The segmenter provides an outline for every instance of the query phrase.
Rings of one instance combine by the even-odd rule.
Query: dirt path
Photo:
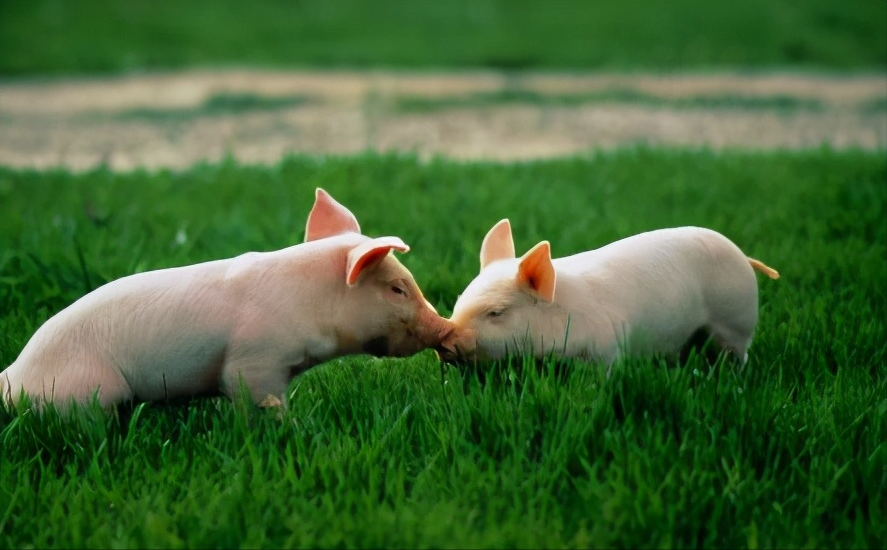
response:
[[[0,83],[0,164],[15,167],[88,169],[102,163],[119,170],[138,168],[183,168],[200,161],[216,161],[228,154],[247,163],[274,163],[287,153],[345,154],[368,150],[414,152],[424,158],[437,155],[458,159],[516,160],[551,157],[634,143],[762,149],[818,147],[887,149],[887,74],[840,78],[793,74],[734,75],[728,74],[675,76],[535,74],[514,77],[493,73],[287,72],[232,70],[153,74],[110,78],[36,82]],[[423,109],[405,109],[400,100],[423,97]],[[216,108],[219,99],[235,103],[224,110]]]

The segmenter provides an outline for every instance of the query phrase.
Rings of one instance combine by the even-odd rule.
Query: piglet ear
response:
[[[305,242],[311,241],[348,232],[360,233],[360,227],[352,212],[332,198],[328,193],[320,188],[316,188],[315,202],[307,220],[305,232]]]
[[[364,271],[373,267],[388,254],[392,249],[404,253],[409,251],[409,247],[399,237],[380,237],[368,241],[354,248],[349,252],[346,270],[346,282],[349,286],[353,286]]]
[[[546,302],[551,303],[554,298],[556,282],[556,273],[552,263],[550,252],[550,245],[548,241],[542,241],[535,246],[521,258],[518,270],[517,279],[519,285],[530,290]]]
[[[480,269],[483,270],[486,266],[495,261],[503,259],[511,259],[515,258],[515,250],[509,220],[506,218],[501,220],[491,228],[483,240],[480,253]]]

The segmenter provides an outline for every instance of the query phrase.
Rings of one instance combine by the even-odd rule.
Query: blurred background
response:
[[[394,150],[467,159],[512,160],[555,156],[633,143],[722,147],[884,147],[887,142],[887,4],[881,0],[753,0],[724,4],[700,0],[644,1],[528,0],[334,0],[180,1],[115,0],[1,0],[0,5],[0,164],[36,167],[63,165],[76,170],[106,164],[114,168],[177,167],[233,156],[245,162],[274,162],[288,153],[350,153],[366,150]]]
[[[367,235],[399,235],[413,249],[402,258],[431,302],[446,316],[478,270],[478,249],[488,228],[509,216],[518,252],[549,238],[555,257],[583,251],[647,229],[693,224],[716,229],[781,273],[781,281],[760,280],[761,313],[749,369],[674,369],[577,369],[571,378],[545,375],[467,390],[454,368],[444,373],[431,351],[406,360],[341,359],[333,368],[312,368],[293,384],[292,423],[210,401],[192,406],[147,408],[123,422],[86,415],[69,427],[48,416],[0,413],[0,496],[0,548],[265,547],[566,547],[885,548],[885,339],[887,260],[887,2],[881,0],[35,0],[0,0],[0,368],[12,362],[42,321],[99,284],[128,274],[300,243],[314,188],[323,187],[355,213]]]
[[[249,3],[229,0],[152,1],[146,0],[3,0],[0,6],[0,71],[3,76],[113,73],[191,67],[263,66],[277,68],[452,68],[618,70],[650,70],[748,68],[862,69],[883,70],[887,64],[887,8],[881,0],[786,0],[719,3],[697,0],[644,1],[530,0],[452,0],[445,2],[422,0],[258,0]]]

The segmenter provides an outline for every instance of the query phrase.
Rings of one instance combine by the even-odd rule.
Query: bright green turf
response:
[[[399,234],[413,249],[401,257],[441,312],[448,314],[458,293],[476,272],[479,242],[493,222],[510,217],[519,254],[543,238],[551,241],[556,256],[579,252],[649,228],[694,224],[715,228],[782,273],[778,282],[759,276],[761,320],[747,367],[709,369],[696,359],[676,369],[643,360],[618,367],[609,380],[595,364],[570,364],[565,378],[520,367],[519,357],[482,385],[476,377],[441,371],[431,351],[403,360],[356,356],[319,365],[293,382],[291,407],[281,421],[268,412],[218,399],[137,407],[131,416],[88,409],[64,423],[58,416],[0,409],[0,548],[479,547],[778,547],[873,548],[887,545],[887,421],[885,282],[887,278],[887,164],[883,152],[726,153],[633,149],[582,158],[507,165],[417,161],[411,157],[292,158],[268,169],[225,163],[176,172],[90,173],[0,171],[0,366],[10,363],[42,320],[103,281],[136,272],[299,243],[315,186],[324,187],[356,214],[366,234]]]
[[[705,0],[646,1],[532,0],[253,0],[249,2],[230,0],[91,0],[85,3],[65,0],[5,0],[0,3],[0,76],[98,73],[225,65],[260,65],[272,67],[447,68],[642,70],[774,68],[883,71],[887,58],[887,4],[882,0],[748,0],[728,3]]]

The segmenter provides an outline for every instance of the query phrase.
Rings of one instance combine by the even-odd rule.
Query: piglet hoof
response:
[[[259,403],[259,407],[266,408],[278,408],[283,406],[282,401],[276,396],[271,394],[267,394],[265,398]]]
[[[269,394],[258,404],[259,407],[268,410],[272,410],[276,412],[276,417],[278,421],[283,420],[285,410],[285,406],[279,397]]]

